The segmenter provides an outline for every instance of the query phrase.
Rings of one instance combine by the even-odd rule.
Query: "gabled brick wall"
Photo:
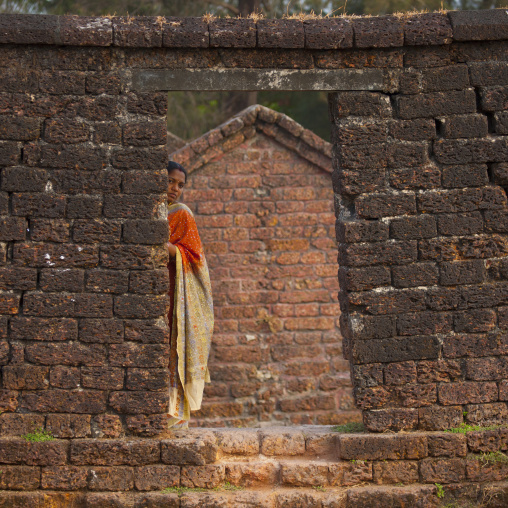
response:
[[[342,359],[342,339],[340,335],[335,230],[331,181],[331,145],[286,116],[261,106],[253,106],[170,156],[192,170],[182,199],[194,210],[200,233],[205,245],[213,288],[216,321],[210,363],[213,383],[205,388],[206,399],[194,423],[203,426],[250,426],[262,423],[317,424],[343,423],[361,417],[354,407],[348,363]]]

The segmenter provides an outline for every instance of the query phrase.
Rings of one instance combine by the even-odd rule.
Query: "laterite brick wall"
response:
[[[0,16],[0,187],[0,292],[1,338],[0,434],[20,434],[38,424],[60,437],[155,435],[164,428],[167,394],[166,261],[166,103],[165,93],[135,92],[143,77],[156,70],[197,69],[227,73],[231,69],[299,69],[316,78],[316,88],[339,74],[346,90],[363,73],[374,70],[372,85],[331,94],[335,170],[334,179],[338,238],[344,351],[351,364],[356,401],[370,430],[446,428],[466,421],[483,423],[507,420],[506,253],[506,166],[508,159],[506,120],[508,73],[508,22],[504,9],[473,13],[423,14],[414,16],[317,20],[241,20],[88,18],[44,16]],[[209,162],[217,151],[207,140],[198,156]]]
[[[340,277],[346,354],[351,361],[357,405],[363,410],[364,420],[370,430],[413,429],[441,430],[459,425],[463,421],[483,425],[506,423],[508,416],[508,310],[507,303],[508,206],[506,192],[508,169],[508,82],[507,45],[486,43],[482,45],[455,45],[443,48],[428,48],[405,55],[397,92],[392,94],[355,92],[334,94],[331,98],[336,154],[335,187],[341,194],[338,225]]]

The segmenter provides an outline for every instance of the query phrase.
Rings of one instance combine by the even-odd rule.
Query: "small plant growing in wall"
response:
[[[365,428],[362,422],[351,422],[341,425],[337,425],[332,428],[333,431],[343,433],[357,433],[364,432]]]
[[[39,427],[33,430],[33,432],[25,434],[20,436],[28,442],[40,442],[51,441],[55,439],[51,434],[51,433]]]
[[[443,485],[439,484],[440,483],[435,483],[436,491],[436,496],[440,499],[444,498],[445,494],[444,488]]]

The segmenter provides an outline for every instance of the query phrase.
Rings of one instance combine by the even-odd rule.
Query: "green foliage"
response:
[[[226,482],[222,485],[214,488],[208,489],[201,488],[195,487],[194,488],[188,487],[168,487],[162,490],[163,493],[173,493],[178,494],[179,497],[186,493],[198,492],[217,491],[239,491],[244,490],[244,487],[232,485],[230,482]]]
[[[25,434],[21,436],[24,439],[29,442],[40,442],[51,441],[55,439],[49,432],[41,428],[36,428],[33,432]]]
[[[175,493],[179,495],[180,496],[186,493],[193,492],[205,492],[208,490],[206,489],[201,488],[179,487],[167,487],[162,490],[163,493]]]
[[[313,489],[317,491],[324,492],[327,490],[322,486],[318,485],[320,486],[312,486]]]
[[[481,426],[462,423],[457,427],[444,430],[444,432],[451,433],[460,433],[465,434],[469,432],[478,431],[482,431],[495,430],[501,428],[505,428],[508,426],[505,424],[486,426]]]
[[[359,422],[351,422],[341,425],[337,425],[332,428],[333,431],[343,433],[357,433],[364,432],[365,430],[363,423]]]
[[[499,463],[508,464],[508,456],[500,451],[485,453],[478,455],[471,456],[476,460],[478,460],[485,464],[485,465]]]
[[[435,483],[436,489],[436,496],[440,499],[442,499],[445,495],[444,488],[441,484],[437,483]]]
[[[218,490],[235,491],[239,491],[244,490],[244,487],[230,484],[230,482],[225,482],[222,486],[217,488]]]

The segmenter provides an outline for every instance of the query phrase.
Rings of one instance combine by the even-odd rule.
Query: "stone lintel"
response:
[[[207,90],[220,91],[250,91],[261,90],[306,91],[319,91],[362,90],[379,91],[384,89],[384,74],[382,69],[348,69],[326,70],[291,70],[279,69],[275,70],[247,69],[179,69],[175,70],[132,70],[131,90],[140,92],[163,91],[180,91],[184,90],[197,91]]]

